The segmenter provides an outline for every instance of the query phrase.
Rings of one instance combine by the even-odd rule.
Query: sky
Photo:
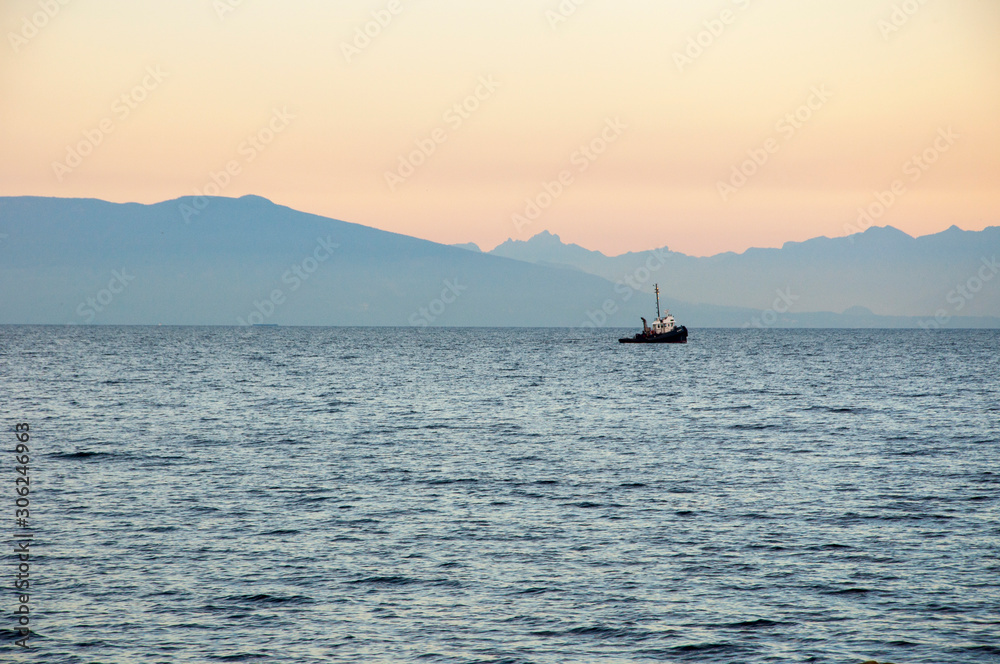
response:
[[[502,3],[461,0],[4,0],[0,10],[0,195],[84,197],[152,203],[189,195],[259,195],[300,210],[445,243],[475,242],[487,250],[509,238],[524,240],[543,230],[610,255],[662,246],[693,255],[709,255],[891,225],[918,237],[956,225],[969,231],[1000,224],[1000,1],[983,0],[506,0]]]

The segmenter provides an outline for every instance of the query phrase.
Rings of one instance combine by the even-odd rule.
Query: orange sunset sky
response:
[[[257,194],[293,208],[445,243],[475,242],[485,249],[548,229],[568,241],[611,254],[664,246],[698,256],[858,231],[859,207],[875,212],[874,222],[921,236],[956,225],[974,231],[1000,222],[1000,3],[995,0],[509,0],[483,3],[466,0],[287,1],[257,0],[5,0],[0,8],[0,195],[84,197],[150,203],[196,193]]]

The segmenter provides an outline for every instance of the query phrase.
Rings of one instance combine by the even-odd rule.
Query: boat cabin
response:
[[[653,321],[650,329],[653,334],[661,334],[669,332],[675,329],[676,323],[673,316],[667,312],[666,315]]]

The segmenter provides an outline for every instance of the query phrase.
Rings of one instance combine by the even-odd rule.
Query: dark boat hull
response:
[[[686,327],[681,326],[667,333],[654,335],[649,335],[637,334],[633,337],[620,338],[618,343],[686,343],[688,334]]]

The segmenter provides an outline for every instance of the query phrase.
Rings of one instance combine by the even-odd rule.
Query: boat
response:
[[[643,331],[631,337],[620,338],[618,343],[686,343],[688,334],[685,326],[678,326],[673,316],[668,311],[661,318],[660,311],[658,283],[655,287],[657,307],[657,316],[652,325],[647,324],[646,318],[641,318],[643,325]]]

